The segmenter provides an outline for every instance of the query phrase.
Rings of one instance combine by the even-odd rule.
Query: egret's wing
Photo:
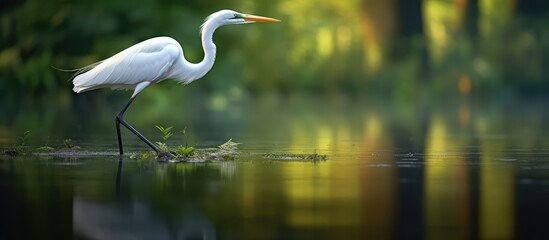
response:
[[[147,40],[137,44],[105,60],[94,66],[92,65],[89,70],[76,76],[73,80],[74,88],[75,93],[94,89],[107,87],[114,88],[133,88],[138,84],[145,81],[154,82],[162,80],[168,76],[171,69],[174,64],[181,55],[181,51],[177,42],[171,38],[161,37]]]

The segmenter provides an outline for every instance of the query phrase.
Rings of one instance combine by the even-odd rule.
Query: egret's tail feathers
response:
[[[79,93],[81,92],[96,89],[92,87],[94,86],[85,86],[88,81],[89,77],[84,74],[93,69],[103,62],[104,61],[100,61],[95,63],[94,63],[84,67],[78,69],[68,70],[62,70],[64,71],[75,72],[71,78],[72,81],[74,86],[73,89],[74,92]]]
[[[59,71],[66,72],[75,72],[79,70],[80,69],[64,69],[53,66],[49,66],[52,68]]]
[[[98,65],[102,63],[104,61],[100,61],[95,63],[94,63],[84,67],[75,69],[64,69],[53,66],[51,66],[53,69],[64,72],[74,72],[73,76],[68,80],[72,80],[78,75],[84,73],[94,68]]]
[[[69,70],[67,71],[71,71],[75,72],[72,77],[73,81],[77,76],[87,72],[91,70],[103,62],[104,60],[89,65],[78,69]]]
[[[74,92],[78,93],[90,90],[94,90],[90,87],[78,86],[74,86],[73,89]]]

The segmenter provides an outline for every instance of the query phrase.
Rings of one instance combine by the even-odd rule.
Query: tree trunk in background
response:
[[[404,57],[409,57],[410,54],[419,54],[419,58],[421,59],[421,64],[419,74],[420,81],[426,81],[429,74],[429,62],[426,39],[424,28],[423,13],[423,0],[397,0],[396,8],[397,22],[397,37],[398,41],[393,49],[393,57],[397,59]]]
[[[515,80],[516,88],[527,94],[536,94],[540,92],[548,92],[545,90],[549,89],[549,82],[546,81],[549,67],[549,52],[543,36],[547,31],[545,30],[539,31],[534,31],[535,27],[532,26],[532,23],[547,23],[547,18],[549,11],[549,1],[545,0],[516,0],[516,14],[515,21],[519,21],[520,26],[528,30],[536,40],[528,47],[523,47],[521,58],[516,57],[509,54],[511,58],[519,61],[515,65],[506,67],[507,74],[514,77],[509,77],[510,81]],[[518,68],[515,66],[523,64],[523,66]],[[521,78],[521,82],[516,80]]]
[[[396,5],[397,7],[397,15],[399,23],[401,36],[406,37],[411,37],[424,34],[423,15],[422,4],[423,0],[398,0]]]
[[[479,25],[478,27],[479,21],[479,0],[468,0],[465,18],[465,30],[468,36],[471,40],[476,49],[479,32]]]
[[[546,13],[549,8],[549,1],[545,0],[516,0],[516,9],[518,14],[525,15],[532,17],[542,17]]]

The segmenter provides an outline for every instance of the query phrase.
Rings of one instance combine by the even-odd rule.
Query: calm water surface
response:
[[[549,226],[549,141],[545,109],[541,103],[518,103],[514,105],[499,103],[479,104],[463,103],[414,107],[372,103],[350,104],[345,102],[317,103],[313,101],[269,101],[263,103],[241,104],[222,110],[208,110],[185,117],[187,125],[196,126],[190,138],[199,147],[219,145],[230,138],[241,143],[242,155],[233,161],[195,164],[166,164],[117,157],[112,117],[98,117],[97,124],[86,123],[85,119],[98,114],[80,116],[81,120],[66,120],[65,125],[74,135],[45,133],[30,142],[38,147],[46,143],[53,146],[69,136],[85,150],[103,154],[74,157],[46,156],[0,157],[1,231],[3,239],[317,239],[386,239],[390,238],[441,239],[483,238],[490,239],[543,239]],[[294,161],[264,158],[264,153],[312,153],[327,154],[330,160],[318,162]],[[125,139],[128,151],[147,150],[143,144],[126,134]],[[135,125],[149,136],[158,135],[147,121]],[[38,129],[54,129],[59,126],[43,126],[38,123]],[[175,136],[172,144],[182,143],[182,137]],[[137,115],[130,115],[126,118],[131,122]],[[29,128],[13,124],[15,129]],[[106,116],[115,110],[106,110]],[[85,122],[85,126],[73,122]]]

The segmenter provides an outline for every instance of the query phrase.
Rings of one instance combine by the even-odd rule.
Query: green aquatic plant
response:
[[[27,146],[29,137],[31,133],[30,131],[25,131],[21,136],[17,138],[16,142],[12,147],[8,149],[3,152],[5,155],[12,156],[16,156],[25,154],[29,153],[29,147]]]
[[[186,132],[187,127],[186,127],[181,131],[184,137],[185,143],[185,148],[189,147],[188,146],[188,144]]]
[[[168,127],[164,127],[160,125],[156,125],[155,127],[160,131],[162,135],[161,136],[164,142],[165,142],[174,134],[171,132],[171,128],[172,130],[173,126]]]
[[[22,136],[19,137],[17,141],[16,146],[21,147],[26,147],[28,142],[28,139],[31,133],[30,131],[25,131]]]
[[[166,143],[160,142],[156,142],[157,147],[162,151],[167,152],[171,152],[171,149],[168,147]]]
[[[188,147],[188,143],[187,139],[186,130],[187,128],[185,127],[181,132],[183,135],[185,143],[185,146],[182,146],[182,145],[176,148],[174,152],[177,155],[175,156],[187,157],[191,157],[194,153],[194,148],[192,147]]]
[[[189,157],[193,156],[194,152],[194,148],[192,147],[178,146],[174,151],[174,152],[176,155],[176,157]]]
[[[171,132],[172,126],[168,127],[164,127],[160,125],[155,125],[156,128],[161,132],[161,136],[164,142],[156,142],[157,147],[164,153],[168,153],[172,152],[172,149],[166,144],[167,140],[174,134]],[[159,158],[162,157],[162,158],[166,156],[158,156]]]
[[[163,142],[156,142],[157,147],[162,151],[165,152],[172,152],[172,150],[166,143],[173,134],[170,130],[174,127],[172,126],[168,127],[164,127],[160,125],[155,125],[156,128],[161,132],[161,136],[163,140]]]
[[[155,127],[161,132],[161,136],[164,142],[156,142],[156,144],[161,151],[174,154],[177,158],[191,157],[192,156],[194,152],[194,148],[192,147],[188,147],[188,144],[186,132],[186,127],[181,131],[184,137],[185,142],[185,146],[181,145],[175,148],[169,147],[167,143],[166,143],[169,138],[173,136],[172,130],[173,128],[172,126],[168,127],[164,127],[160,125],[156,125]],[[166,156],[161,156],[164,157]]]
[[[68,149],[72,149],[76,147],[77,146],[73,143],[72,139],[68,138],[69,139],[66,139],[63,141],[64,147]]]

